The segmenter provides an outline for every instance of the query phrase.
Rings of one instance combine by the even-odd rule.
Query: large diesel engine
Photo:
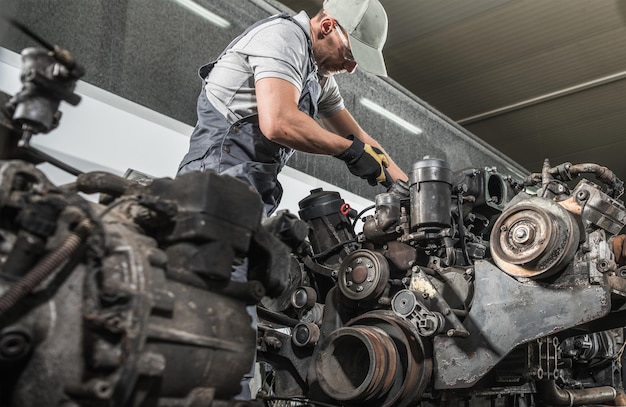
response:
[[[309,235],[294,256],[290,294],[283,294],[283,301],[263,301],[264,324],[260,357],[273,367],[270,374],[276,394],[298,396],[334,405],[369,406],[472,406],[623,405],[621,358],[624,345],[623,320],[626,291],[626,270],[623,266],[623,235],[618,235],[626,222],[626,210],[619,199],[624,184],[607,168],[592,164],[550,166],[547,160],[542,171],[521,182],[500,174],[494,169],[471,169],[453,172],[445,161],[429,157],[414,163],[408,183],[398,183],[376,198],[372,214],[352,220],[350,210],[338,193],[316,190],[300,202],[300,218],[309,225]],[[567,182],[585,174],[573,189]],[[362,219],[363,231],[355,234],[354,227]]]
[[[262,406],[262,401],[245,402],[232,400],[241,391],[240,380],[253,366],[256,350],[256,333],[246,308],[283,292],[289,271],[289,248],[262,226],[263,206],[258,193],[237,179],[209,172],[187,174],[180,177],[133,181],[106,172],[83,173],[29,145],[32,135],[49,132],[59,124],[61,100],[77,105],[81,98],[72,91],[83,70],[66,50],[50,45],[48,50],[33,48],[23,50],[22,90],[12,97],[0,92],[0,405],[13,407],[50,406]],[[46,161],[77,176],[75,182],[57,187],[35,165]],[[231,281],[232,267],[249,261],[247,281]],[[100,200],[86,199],[84,194],[98,194]]]
[[[157,179],[146,187],[110,174],[90,173],[79,177],[69,189],[54,187],[32,164],[21,161],[0,161],[0,381],[0,404],[9,406],[184,405],[225,406],[240,390],[240,380],[254,362],[256,338],[246,306],[256,303],[263,295],[280,293],[288,266],[288,248],[261,227],[262,204],[256,193],[237,180],[208,173],[193,174],[175,179]],[[230,281],[231,266],[246,257],[252,264],[248,282]],[[112,199],[108,205],[88,203],[72,190],[105,193]]]

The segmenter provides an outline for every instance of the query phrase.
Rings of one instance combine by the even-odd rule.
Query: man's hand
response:
[[[348,149],[336,157],[346,162],[348,168],[351,173],[367,180],[370,185],[374,186],[380,183],[385,185],[390,184],[393,180],[387,179],[388,173],[384,170],[390,165],[387,156],[379,149],[363,142],[359,139],[350,134],[347,138],[353,141]]]

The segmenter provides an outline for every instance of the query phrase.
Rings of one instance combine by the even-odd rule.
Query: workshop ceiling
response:
[[[592,162],[610,167],[622,180],[626,179],[626,162],[623,158],[626,144],[626,1],[620,0],[517,0],[381,0],[387,11],[390,23],[388,40],[384,52],[390,78],[494,147],[532,172],[539,172],[546,157],[553,166],[564,162],[581,163]],[[307,10],[311,16],[321,7],[322,0],[282,0],[284,4],[296,11]]]

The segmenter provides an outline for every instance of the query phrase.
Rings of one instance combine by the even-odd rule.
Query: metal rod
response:
[[[23,24],[16,20],[11,18],[7,18],[7,21],[25,34],[29,36],[36,41],[49,50],[54,52],[55,48],[54,45],[50,43],[40,36],[27,27]]]

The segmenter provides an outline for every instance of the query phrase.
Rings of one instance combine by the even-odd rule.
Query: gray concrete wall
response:
[[[85,81],[190,125],[196,123],[195,103],[201,84],[196,72],[198,67],[218,55],[225,45],[251,23],[275,12],[280,5],[272,1],[271,5],[261,0],[195,0],[199,4],[230,21],[229,28],[219,28],[170,0],[0,0],[0,11],[24,23],[42,37],[69,50],[86,68]],[[454,170],[470,167],[496,166],[500,172],[516,175],[526,173],[524,169],[485,144],[415,96],[405,91],[392,80],[379,78],[357,70],[353,75],[344,74],[337,78],[349,109],[365,129],[382,143],[398,164],[408,173],[414,162],[427,155],[447,160]],[[290,162],[290,166],[367,198],[383,191],[382,187],[371,187],[348,172],[343,163],[331,157],[297,153]],[[0,46],[19,52],[23,48],[38,44],[2,21],[0,28]],[[365,97],[422,129],[422,133],[416,135],[364,107],[359,101]]]

